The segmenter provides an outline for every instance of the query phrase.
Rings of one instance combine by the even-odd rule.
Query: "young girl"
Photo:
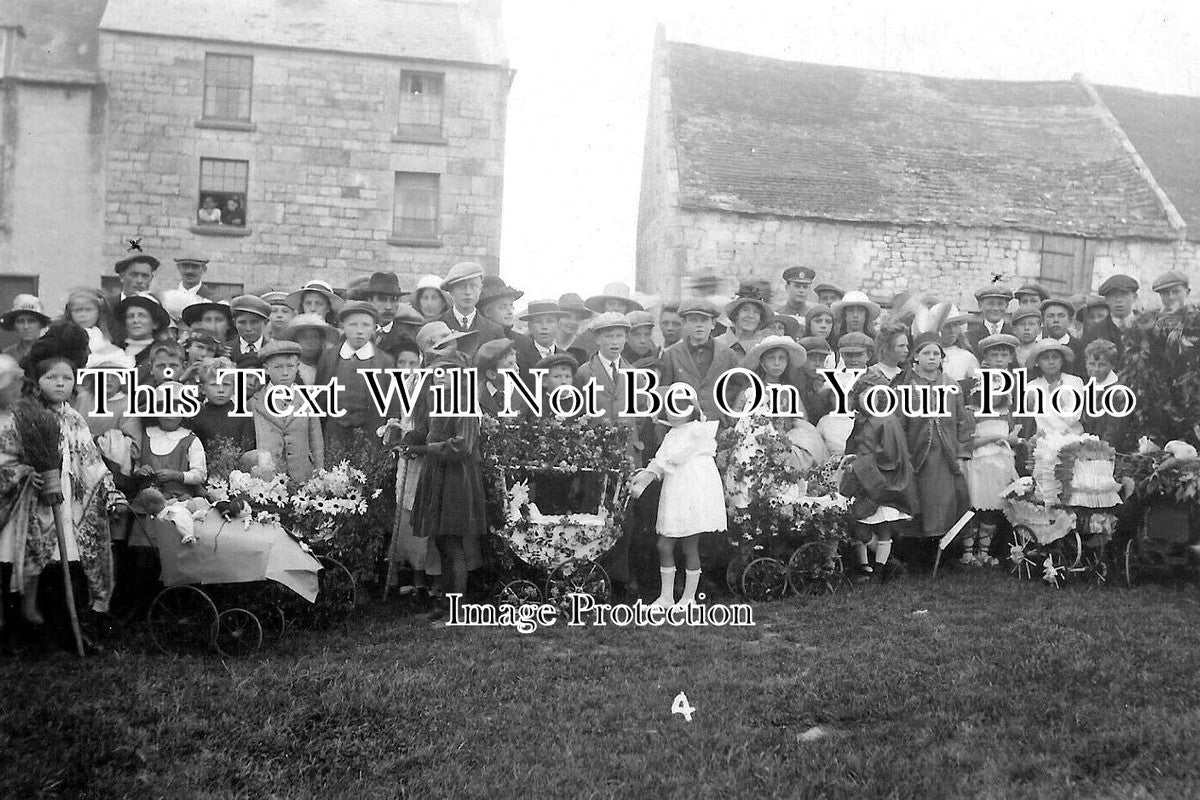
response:
[[[858,573],[865,578],[874,576],[875,571],[870,564],[869,550],[873,550],[880,580],[888,580],[896,574],[899,563],[890,560],[893,536],[892,523],[911,519],[918,506],[913,470],[902,423],[897,413],[879,416],[868,413],[863,398],[868,390],[876,386],[891,386],[885,374],[870,370],[856,382],[850,393],[850,400],[858,412],[853,433],[847,442],[841,493],[853,499],[849,510],[854,518],[855,549]]]
[[[197,496],[207,479],[207,465],[204,447],[193,431],[182,427],[183,417],[163,415],[157,418],[156,423],[146,427],[139,451],[139,466],[134,473],[151,478],[167,499],[187,500]],[[178,381],[166,381],[159,385],[159,391],[165,392],[170,389],[177,391],[183,387]]]
[[[921,520],[920,536],[935,541],[947,532],[970,506],[970,498],[961,464],[970,457],[970,444],[974,427],[973,418],[967,413],[962,396],[959,392],[948,395],[945,410],[948,416],[933,416],[934,408],[927,408],[921,403],[914,403],[914,414],[905,421],[907,441],[915,473]],[[918,336],[914,342],[912,368],[899,380],[914,386],[948,387],[957,385],[942,372],[944,353],[939,332],[928,332]]]
[[[665,408],[667,423],[670,427],[650,464],[635,475],[632,489],[634,497],[639,497],[654,480],[663,480],[658,510],[657,525],[661,586],[660,596],[651,604],[660,608],[687,607],[695,603],[701,572],[698,537],[703,533],[727,531],[727,521],[722,482],[715,463],[716,437],[719,420],[705,421],[700,415],[695,389],[686,383],[676,382],[668,390],[678,401],[679,406],[691,405],[689,413],[677,415]],[[681,539],[686,567],[685,589],[677,604],[673,596],[676,571],[675,545]]]
[[[65,317],[74,322],[87,332],[89,339],[89,349],[93,354],[100,351],[111,345],[112,340],[111,329],[112,325],[107,303],[102,292],[94,288],[80,287],[71,290],[66,301]]]
[[[1011,397],[997,398],[997,417],[976,417],[974,433],[971,444],[971,458],[963,465],[973,508],[976,513],[976,524],[965,543],[962,563],[969,566],[998,565],[998,560],[990,555],[991,543],[1002,518],[1003,501],[999,494],[1018,477],[1013,447],[1021,442],[1013,425]],[[981,339],[977,347],[984,356],[984,366],[993,369],[1012,370],[1019,340],[1010,334],[994,334]],[[977,413],[981,400],[982,385],[972,395],[970,410]]]
[[[60,508],[67,548],[66,560],[80,562],[88,581],[92,609],[106,614],[114,587],[109,515],[127,506],[124,496],[119,493],[82,417],[70,404],[76,384],[76,371],[86,363],[87,334],[75,324],[68,322],[52,329],[35,344],[25,362],[26,391],[33,400],[46,406],[59,418],[62,459],[61,477],[63,498]],[[18,511],[11,515],[0,537],[0,560],[14,564],[12,584],[17,591],[24,589],[22,615],[35,625],[43,620],[36,604],[38,577],[49,563],[61,560],[52,508],[42,504],[35,492],[18,506]],[[10,415],[0,435],[4,451],[10,453],[17,440]]]
[[[837,361],[836,352],[836,339],[834,335],[834,317],[830,308],[824,305],[816,304],[808,307],[805,319],[805,337],[819,337],[825,340],[829,350],[825,357],[822,367],[832,369],[836,366]]]
[[[1119,360],[1118,345],[1101,337],[1089,342],[1085,349],[1085,364],[1089,380],[1100,390],[1117,382],[1118,378],[1114,368]],[[1114,416],[1109,414],[1089,415],[1085,412],[1082,421],[1085,433],[1094,435],[1110,445],[1116,446],[1119,442],[1123,428],[1124,418]]]
[[[416,490],[412,522],[415,536],[435,540],[448,592],[463,594],[467,589],[468,547],[476,547],[486,530],[486,521],[480,447],[480,418],[468,416],[430,417],[428,434],[423,447],[414,447],[413,452],[426,457]],[[452,356],[435,360],[429,367],[443,370],[439,383],[449,393],[454,375],[463,378],[461,362]],[[439,608],[438,616],[448,612],[448,604]]]
[[[0,563],[7,564],[13,570],[12,591],[23,592],[26,581],[20,577],[21,558],[13,551],[16,528],[27,522],[29,509],[36,502],[37,490],[31,467],[21,463],[21,448],[15,432],[11,409],[21,395],[23,372],[12,356],[0,354]],[[5,628],[4,606],[8,591],[8,586],[0,586],[0,629]],[[35,608],[25,617],[36,620],[38,615]],[[25,596],[31,599],[36,596],[36,591],[26,591]]]
[[[331,324],[335,321],[334,316],[343,306],[344,301],[334,293],[332,287],[327,282],[320,280],[311,280],[300,289],[287,294],[287,300],[298,314],[314,314]]]

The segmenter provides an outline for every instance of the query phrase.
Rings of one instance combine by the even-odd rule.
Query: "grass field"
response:
[[[0,729],[0,797],[342,798],[439,797],[1200,797],[1200,592],[1195,585],[1055,590],[998,575],[956,574],[858,588],[844,596],[757,606],[755,627],[747,629],[582,629],[557,626],[524,636],[508,630],[448,629],[374,606],[337,630],[295,637],[250,661],[162,657],[140,640],[81,663],[68,655],[0,661],[0,683],[5,690]],[[696,711],[692,722],[670,713],[672,699],[683,690]]]

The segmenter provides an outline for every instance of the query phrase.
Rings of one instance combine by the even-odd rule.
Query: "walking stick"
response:
[[[77,653],[81,659],[85,655],[81,631],[76,609],[67,551],[67,542],[64,522],[62,516],[63,495],[61,491],[61,472],[57,470],[49,470],[41,473],[43,482],[42,499],[52,506],[64,586],[64,595]]]

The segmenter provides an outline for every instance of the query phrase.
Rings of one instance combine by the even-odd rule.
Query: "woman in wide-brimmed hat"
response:
[[[600,294],[590,297],[584,302],[584,306],[593,313],[597,314],[613,312],[623,314],[636,310],[644,310],[641,304],[632,298],[630,289],[625,283],[608,283]]]
[[[187,305],[181,313],[181,321],[191,330],[207,329],[218,342],[217,356],[228,356],[235,342],[236,336],[230,304],[226,301],[200,300]]]
[[[1047,338],[1037,342],[1032,349],[1024,365],[1028,371],[1037,370],[1038,376],[1027,384],[1027,409],[1037,411],[1037,396],[1042,395],[1042,414],[1032,414],[1035,427],[1031,438],[1035,439],[1047,435],[1081,435],[1084,431],[1082,421],[1082,405],[1073,413],[1057,413],[1050,401],[1051,393],[1063,387],[1063,394],[1074,391],[1082,396],[1084,383],[1080,378],[1065,371],[1065,366],[1072,363],[1075,357],[1072,349],[1056,340]],[[1061,408],[1068,409],[1074,407],[1074,402],[1065,398]]]
[[[771,420],[783,434],[789,437],[793,447],[793,454],[802,470],[807,470],[827,460],[829,452],[819,431],[810,421],[808,405],[813,392],[805,378],[807,357],[805,349],[789,337],[767,336],[757,343],[742,360],[740,366],[753,372],[758,376],[765,390],[756,409],[763,412],[769,411],[768,393],[781,391],[793,394],[784,389],[772,389],[768,387],[790,386],[797,389],[793,396],[799,401],[798,407],[789,407],[786,401],[780,401],[779,415]],[[755,398],[755,387],[748,387],[735,402],[734,408],[746,411]],[[751,426],[742,425],[743,434],[748,436]]]
[[[17,332],[18,342],[6,348],[3,352],[20,361],[28,354],[33,344],[43,333],[52,320],[43,312],[41,302],[36,296],[29,294],[20,294],[15,297],[12,309],[0,316],[0,329]]]
[[[442,277],[434,274],[427,274],[420,278],[412,296],[412,306],[428,322],[439,318],[452,307],[453,302],[449,294],[441,288]]]
[[[875,325],[881,311],[880,306],[869,298],[865,293],[856,290],[847,292],[841,299],[833,303],[830,308],[835,320],[835,333],[839,338],[849,332],[861,332],[874,339],[876,330]]]
[[[331,285],[325,281],[313,279],[309,281],[299,289],[289,293],[287,297],[288,301],[299,314],[317,314],[327,321],[332,323],[336,314],[344,304],[344,300],[335,293]]]
[[[301,348],[298,378],[297,382],[304,385],[310,385],[315,382],[317,363],[322,353],[331,347],[337,339],[338,331],[317,314],[298,314],[283,331],[282,338],[299,344]]]
[[[117,304],[114,310],[114,316],[121,324],[125,339],[115,343],[133,358],[139,367],[146,363],[151,345],[156,341],[165,337],[171,322],[169,315],[156,298],[148,294],[128,296]]]
[[[774,312],[756,293],[752,294],[748,291],[744,294],[740,294],[725,306],[724,313],[730,322],[729,330],[717,337],[716,341],[726,345],[741,357],[746,356],[762,336],[762,332],[774,316]],[[743,287],[743,290],[751,290],[751,287]]]

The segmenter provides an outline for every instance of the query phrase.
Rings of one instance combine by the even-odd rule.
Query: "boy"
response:
[[[595,344],[588,332],[581,332],[582,325],[593,316],[593,312],[585,307],[579,295],[575,293],[566,293],[559,297],[558,305],[564,313],[559,322],[560,329],[557,339],[558,349],[572,354],[580,364],[585,363],[595,351]]]
[[[1013,316],[1012,320],[1013,334],[1018,340],[1015,364],[1019,367],[1023,367],[1035,344],[1040,338],[1042,323],[1042,316],[1040,311],[1034,307],[1026,306],[1019,309]]]
[[[680,314],[683,321],[683,338],[663,352],[663,385],[668,386],[676,382],[686,382],[696,390],[702,411],[708,419],[718,419],[728,423],[716,403],[713,393],[717,380],[727,371],[739,365],[740,359],[731,348],[711,338],[718,312],[715,305],[707,299],[699,298],[686,301],[680,305]]]
[[[484,271],[479,264],[472,262],[462,262],[451,268],[441,285],[442,290],[450,295],[453,306],[439,318],[453,330],[467,332],[475,332],[476,336],[467,339],[458,347],[471,359],[482,342],[505,338],[503,329],[493,321],[480,314],[475,308],[482,291]]]
[[[1013,299],[1012,293],[1006,288],[997,284],[992,284],[974,291],[982,319],[982,324],[974,327],[968,332],[968,340],[973,351],[980,357],[979,342],[986,337],[999,334],[1013,334],[1012,325],[1005,319],[1009,302]]]
[[[653,330],[656,322],[654,316],[646,311],[636,310],[629,312],[626,316],[631,326],[627,338],[626,346],[623,355],[628,361],[632,363],[646,357],[659,355],[658,350],[653,340]]]
[[[529,386],[533,386],[532,379],[527,370],[543,359],[555,354],[567,352],[555,342],[561,331],[560,322],[569,315],[553,300],[536,300],[529,303],[525,313],[518,318],[527,324],[529,334],[523,342],[517,344],[518,363],[524,366],[522,372]]]
[[[679,303],[666,303],[660,308],[658,325],[663,341],[663,348],[669,347],[681,339],[682,319],[679,315]]]
[[[269,305],[269,314],[267,326],[267,335],[272,339],[284,338],[283,333],[291,323],[297,313],[288,301],[288,296],[286,292],[271,290],[260,294],[261,299]]]
[[[506,380],[501,374],[502,370],[517,368],[517,356],[513,341],[509,339],[498,339],[482,344],[477,351],[474,364],[477,370],[478,388],[478,397],[482,414],[496,418],[505,405],[505,394]]]
[[[1053,298],[1041,302],[1043,326],[1043,338],[1054,340],[1068,347],[1074,355],[1073,360],[1063,369],[1067,373],[1081,378],[1085,375],[1084,346],[1080,340],[1069,332],[1069,327],[1075,315],[1075,306],[1069,300]]]
[[[204,401],[199,412],[187,421],[188,427],[194,432],[206,448],[214,447],[217,439],[222,438],[232,442],[240,453],[254,448],[254,431],[252,418],[229,416],[234,407],[232,400],[235,387],[235,375],[229,374],[222,380],[217,377],[222,371],[234,369],[234,364],[229,358],[208,358],[199,364],[197,375]]]
[[[476,338],[475,332],[453,331],[444,321],[436,320],[425,324],[417,333],[416,343],[419,348],[423,362],[429,364],[440,358],[453,355],[458,356],[463,363],[467,364],[467,357],[463,355],[458,346],[458,341],[465,338]]]
[[[249,356],[255,356],[266,344],[264,333],[271,311],[270,306],[259,297],[252,295],[242,295],[231,301],[231,313],[238,337],[232,349],[231,357],[237,365],[242,366]]]
[[[363,375],[358,372],[363,369],[392,369],[396,365],[394,359],[376,348],[372,341],[377,329],[378,315],[373,304],[363,301],[352,301],[345,304],[338,313],[343,335],[340,346],[326,350],[318,359],[315,384],[319,386],[327,385],[332,379],[342,386],[340,408],[346,412],[342,417],[326,417],[324,428],[324,449],[330,456],[339,458],[351,446],[355,431],[362,431],[373,445],[381,443],[375,432],[385,424],[388,415],[379,413],[372,401],[370,390]],[[380,373],[377,384],[386,397],[389,390],[388,377]]]
[[[289,479],[302,484],[316,471],[324,468],[324,444],[319,417],[310,411],[305,415],[299,415],[303,402],[299,396],[272,391],[273,387],[295,387],[300,360],[300,345],[292,341],[278,340],[267,344],[260,353],[260,363],[269,377],[263,391],[251,398],[250,405],[253,416],[256,450],[270,454],[274,463],[285,471]],[[267,406],[270,397],[281,410],[292,404],[291,413],[277,415]]]
[[[18,339],[16,343],[4,349],[3,353],[12,357],[19,363],[28,355],[34,342],[41,337],[51,320],[43,311],[39,298],[29,294],[19,294],[14,299],[12,309],[0,317],[0,329],[16,332]]]
[[[516,319],[514,301],[524,296],[524,292],[509,286],[499,276],[484,276],[481,293],[475,308],[485,317],[491,320],[501,327],[504,337],[513,341],[517,357],[518,366],[523,376],[537,359],[528,360],[531,337],[514,330]]]
[[[170,381],[181,382],[183,378],[186,358],[183,347],[175,341],[165,340],[154,344],[150,348],[149,356],[146,363],[148,374],[144,379],[148,382],[156,386]]]
[[[1137,301],[1137,294],[1140,288],[1140,283],[1132,277],[1124,274],[1118,274],[1110,277],[1103,282],[1098,289],[1098,294],[1106,298],[1110,304],[1111,317],[1118,330],[1124,334],[1132,329],[1136,323],[1135,305]]]
[[[1014,291],[1014,296],[1018,303],[1019,309],[1032,308],[1039,310],[1041,303],[1050,298],[1049,292],[1044,287],[1037,283],[1030,283],[1022,286]]]

